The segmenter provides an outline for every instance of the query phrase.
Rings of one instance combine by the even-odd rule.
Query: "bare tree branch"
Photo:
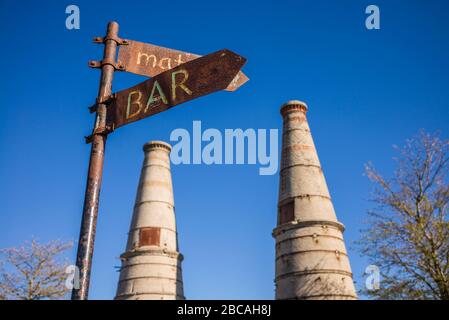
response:
[[[67,249],[71,248],[73,244],[71,242],[51,241],[45,244],[41,244],[34,239],[30,242],[25,242],[25,244],[17,248],[6,248],[0,250],[0,257],[2,257],[0,265],[0,300],[12,299],[21,300],[58,299],[64,298],[68,291],[65,285],[65,281],[67,277],[65,270],[68,263],[60,257]]]

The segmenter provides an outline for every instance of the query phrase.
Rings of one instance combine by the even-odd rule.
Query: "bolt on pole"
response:
[[[107,135],[106,124],[106,103],[97,103],[96,108],[96,119],[91,141],[91,149],[88,173],[79,240],[78,245],[76,265],[79,269],[79,285],[78,289],[74,288],[72,292],[72,300],[87,300],[88,295],[91,269],[98,213],[98,209],[102,177],[105,147]],[[97,101],[103,101],[112,94],[112,81],[114,76],[118,34],[119,26],[117,22],[109,22],[107,29],[107,34],[104,40],[104,55],[101,64],[101,76]]]

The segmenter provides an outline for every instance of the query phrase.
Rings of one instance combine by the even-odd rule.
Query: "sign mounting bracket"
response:
[[[118,46],[119,45],[127,45],[129,44],[129,40],[120,38],[121,37],[115,36],[108,36],[104,37],[94,37],[92,42],[100,44],[104,43],[108,40],[112,40],[116,42]]]
[[[93,140],[93,136],[98,135],[105,135],[105,136],[114,131],[114,125],[110,126],[106,125],[105,127],[99,127],[94,129],[91,135],[85,137],[86,144],[90,144]]]
[[[110,95],[105,97],[97,97],[96,100],[95,104],[89,107],[88,108],[91,114],[97,111],[97,108],[98,104],[102,104],[109,105],[116,97],[116,93],[114,93]]]
[[[101,68],[105,65],[111,65],[117,71],[126,71],[126,69],[125,67],[120,61],[116,63],[114,60],[106,58],[107,59],[100,60],[102,61],[90,60],[88,63],[89,67],[94,68]]]

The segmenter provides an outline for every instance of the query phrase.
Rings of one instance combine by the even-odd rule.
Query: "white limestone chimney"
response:
[[[145,156],[141,173],[126,250],[121,256],[122,263],[117,291],[115,299],[122,300],[167,300],[184,299],[181,263],[184,257],[179,253],[176,226],[173,191],[169,155],[172,147],[165,142],[154,141],[145,144],[143,148]]]
[[[307,108],[306,104],[300,101],[289,101],[280,108],[283,120],[282,155],[280,177],[277,226],[273,232],[276,243],[276,275],[275,279],[276,289],[276,299],[357,299],[353,282],[350,264],[343,238],[344,225],[338,222],[306,117]]]

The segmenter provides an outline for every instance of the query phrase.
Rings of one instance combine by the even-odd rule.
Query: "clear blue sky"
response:
[[[34,236],[44,241],[52,239],[77,240],[78,236],[90,145],[84,144],[83,135],[89,135],[94,118],[88,111],[97,94],[99,71],[87,68],[87,60],[101,58],[102,46],[91,43],[92,36],[103,36],[108,20],[120,22],[122,37],[202,54],[228,48],[246,57],[248,62],[243,71],[252,79],[237,92],[219,92],[117,130],[108,139],[91,286],[91,298],[111,299],[114,295],[118,276],[119,256],[124,250],[143,155],[141,148],[146,141],[159,139],[167,141],[174,128],[192,128],[192,120],[201,120],[204,128],[281,128],[280,105],[288,99],[301,99],[309,104],[309,121],[338,217],[348,227],[345,236],[358,288],[364,283],[362,275],[367,263],[351,246],[358,237],[366,211],[373,204],[368,201],[371,186],[363,172],[363,164],[371,160],[382,173],[390,174],[393,169],[393,144],[399,144],[422,128],[432,132],[440,129],[443,137],[448,138],[449,105],[449,2],[445,0],[419,1],[233,1],[10,1],[0,0],[1,67],[0,148],[0,247],[15,246]],[[181,165],[172,168],[181,252],[186,256],[183,266],[186,297],[191,299],[236,298],[272,299],[274,295],[274,243],[271,232],[276,222],[278,176],[258,176],[258,166],[231,166]],[[368,31],[365,27],[365,7],[376,3],[381,9],[381,31]],[[67,30],[65,9],[68,4],[77,4],[81,12],[81,30]],[[114,90],[123,89],[142,81],[143,77],[121,73],[115,76]]]

